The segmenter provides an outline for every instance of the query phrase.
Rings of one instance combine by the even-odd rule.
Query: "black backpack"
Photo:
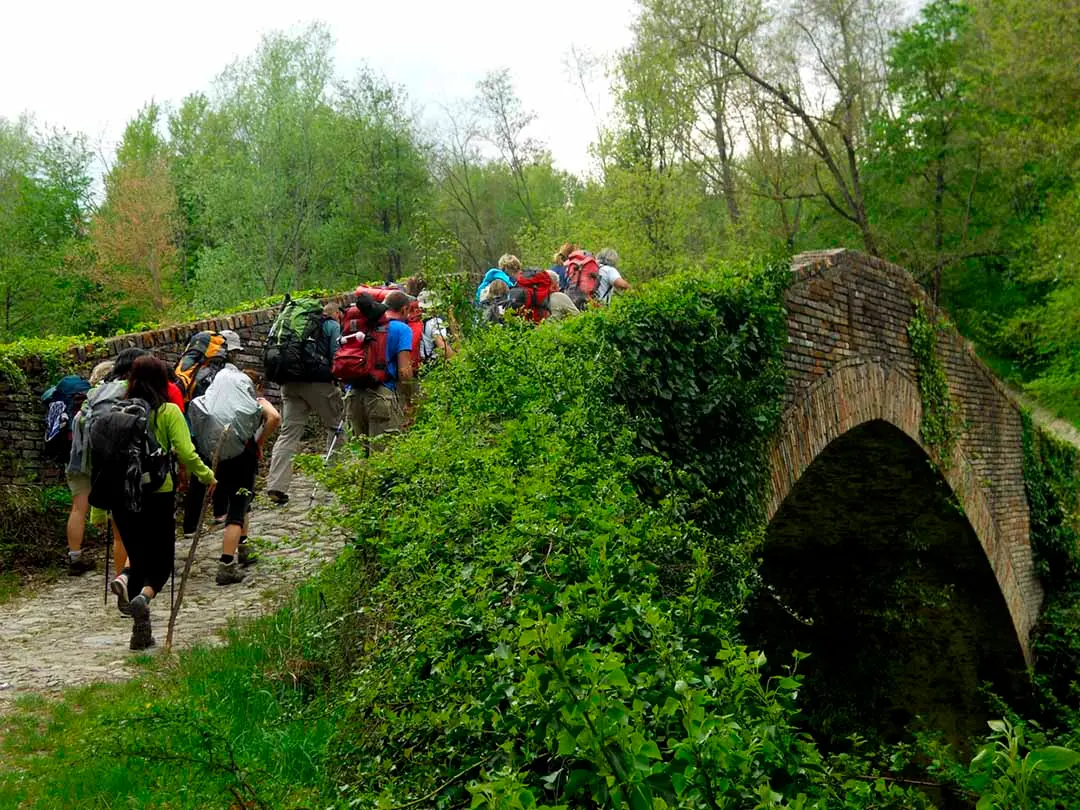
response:
[[[278,383],[293,382],[328,382],[332,380],[330,344],[322,325],[328,319],[324,316],[322,303],[315,299],[300,298],[294,300],[287,294],[281,310],[271,327],[263,350],[263,358],[267,380]]]
[[[159,445],[150,426],[151,410],[149,403],[142,399],[127,399],[112,405],[108,411],[95,415],[90,427],[91,475],[90,505],[109,511],[122,510],[132,512],[141,512],[144,495],[155,492],[164,484],[171,472],[171,455]]]

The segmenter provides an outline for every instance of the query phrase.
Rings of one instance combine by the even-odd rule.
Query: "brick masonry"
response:
[[[238,367],[261,369],[261,349],[278,309],[268,308],[208,319],[186,324],[114,337],[106,340],[102,348],[73,347],[58,373],[49,375],[38,359],[30,358],[22,366],[27,383],[16,385],[0,373],[0,484],[39,482],[48,485],[64,482],[63,471],[42,457],[45,407],[39,395],[62,375],[74,373],[87,377],[96,363],[114,357],[126,348],[137,347],[149,350],[170,364],[175,365],[193,335],[201,331],[231,329],[240,335],[245,350],[235,359]],[[341,304],[351,303],[352,294],[345,294],[326,299]],[[279,398],[277,386],[269,383],[266,394],[275,403]]]
[[[807,467],[831,441],[865,422],[882,419],[898,428],[932,456],[920,439],[921,401],[918,390],[916,366],[907,333],[918,300],[931,314],[935,308],[914,280],[903,268],[856,252],[841,249],[802,254],[793,259],[794,280],[786,294],[788,341],[784,357],[788,378],[783,424],[770,452],[770,483],[767,514],[770,520]],[[960,436],[951,459],[939,465],[980,541],[1005,600],[1025,659],[1030,660],[1030,638],[1044,595],[1034,568],[1029,538],[1029,516],[1023,476],[1022,425],[1019,411],[961,336],[951,327],[938,340],[938,355],[947,374],[951,397],[959,412]]]

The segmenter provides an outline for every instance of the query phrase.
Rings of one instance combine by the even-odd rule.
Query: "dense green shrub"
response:
[[[350,711],[333,744],[338,777],[356,806],[455,806],[465,802],[502,807],[609,805],[638,807],[779,806],[782,801],[842,794],[880,796],[904,791],[829,778],[820,753],[793,727],[797,676],[763,683],[760,658],[734,643],[734,625],[751,577],[751,552],[761,539],[761,457],[778,417],[782,391],[782,269],[751,274],[732,271],[671,277],[601,313],[537,330],[514,324],[480,334],[460,359],[429,379],[428,404],[413,431],[385,454],[342,468],[333,485],[348,504],[358,549],[354,595],[338,634],[342,697]]]

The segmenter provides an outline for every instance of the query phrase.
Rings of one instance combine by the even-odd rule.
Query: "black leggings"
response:
[[[114,511],[112,515],[127,552],[129,569],[128,590],[129,598],[133,598],[148,584],[157,594],[168,581],[173,569],[175,532],[175,497],[173,492],[144,495],[140,512],[134,513],[124,510]]]

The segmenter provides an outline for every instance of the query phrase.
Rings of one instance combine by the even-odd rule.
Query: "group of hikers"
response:
[[[379,438],[402,431],[412,415],[422,370],[453,357],[459,337],[452,310],[443,318],[437,297],[418,276],[392,285],[358,287],[351,306],[287,296],[262,346],[262,372],[237,366],[245,347],[239,334],[230,330],[194,334],[174,368],[145,349],[130,348],[95,366],[88,380],[70,374],[47,391],[46,450],[64,463],[73,502],[67,524],[68,572],[75,577],[96,567],[82,549],[87,520],[111,528],[116,575],[108,584],[121,614],[133,620],[130,648],[137,651],[154,645],[149,606],[173,574],[177,492],[183,492],[182,519],[185,536],[194,537],[208,509],[212,524],[225,528],[215,580],[221,587],[240,582],[257,556],[248,548],[248,526],[263,447],[279,428],[266,477],[267,500],[279,506],[288,502],[293,463],[312,413],[324,429],[327,460],[341,443],[346,424],[368,454],[383,446]],[[568,243],[557,252],[551,269],[524,269],[516,256],[506,254],[483,278],[476,292],[477,317],[484,323],[503,323],[511,312],[530,322],[561,318],[610,302],[613,293],[630,289],[619,271],[616,251],[607,248],[595,256]],[[281,414],[264,395],[265,382],[280,385]]]

